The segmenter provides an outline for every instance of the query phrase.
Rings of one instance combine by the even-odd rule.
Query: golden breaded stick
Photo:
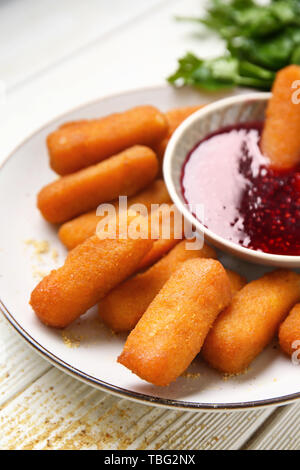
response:
[[[97,163],[115,154],[135,145],[145,145],[150,147],[163,138],[167,133],[168,129],[168,125],[165,117],[159,110],[152,106],[139,106],[121,113],[113,114],[103,118],[95,120],[74,122],[65,124],[48,136],[47,141],[48,149],[50,157],[50,165],[52,169],[61,175],[72,173]]]
[[[131,330],[137,323],[160,290],[171,275],[184,261],[198,257],[207,258],[216,258],[216,254],[213,248],[205,244],[201,250],[188,250],[186,248],[190,242],[184,239],[163,258],[146,271],[137,275],[121,284],[109,293],[99,304],[99,314],[104,323],[114,331],[118,332]]]
[[[290,356],[299,348],[300,344],[300,304],[296,304],[293,308],[287,317],[284,321],[280,326],[279,331],[279,343],[281,348],[283,352]]]
[[[112,230],[117,233],[125,232],[126,236],[131,230],[130,226],[141,210],[143,215],[148,215],[149,225],[149,230],[152,230],[150,238],[154,240],[153,246],[142,260],[136,271],[141,271],[158,260],[180,241],[183,237],[184,222],[182,217],[177,211],[175,216],[174,210],[175,206],[171,204],[161,204],[159,208],[152,206],[151,212],[144,213],[145,207],[136,206],[132,205],[127,211],[127,216],[121,218],[122,211],[116,214],[116,220],[109,216],[107,220],[104,220],[97,226],[96,233],[101,239],[103,236],[107,238],[107,233],[108,229]]]
[[[149,223],[149,231],[151,230],[150,238],[154,240],[153,246],[142,260],[138,268],[139,271],[152,264],[159,259],[173,247],[183,239],[184,227],[184,223],[182,215],[178,212],[174,204],[170,204],[152,205],[150,213],[144,206],[136,205],[132,205],[128,208],[127,213],[122,210],[116,214],[116,218],[110,217],[100,222],[96,229],[96,234],[102,238],[103,236],[107,238],[107,233],[108,229],[112,230],[117,233],[125,232],[126,236],[131,230],[131,223],[134,222],[134,230],[136,226],[135,220],[137,216],[147,216]]]
[[[293,81],[300,80],[300,66],[295,65],[291,65],[278,72],[272,89],[273,95],[269,101],[266,113],[266,118],[261,140],[261,145],[262,151],[270,160],[273,167],[277,169],[284,169],[291,168],[300,163],[300,116],[299,105],[293,102],[292,97],[296,90],[292,88]]]
[[[150,220],[154,227],[158,227],[157,235],[157,239],[155,240],[151,249],[142,260],[139,266],[139,271],[144,270],[158,261],[180,242],[184,237],[184,221],[182,215],[177,210],[175,204],[160,206],[160,209],[151,213]],[[167,213],[167,217],[163,216]]]
[[[176,108],[170,110],[165,113],[169,127],[169,137],[184,120],[196,111],[204,107],[206,105],[202,104],[201,105],[197,105],[184,107]]]
[[[71,121],[64,123],[59,126],[59,129],[64,129],[70,127],[77,128],[90,121],[86,120],[79,120],[77,121]]]
[[[218,314],[231,302],[231,290],[228,278],[224,269],[217,260],[194,259],[185,262],[169,279],[162,288],[127,339],[122,353],[117,360],[143,379],[155,385],[164,386],[168,385],[184,372],[201,349],[206,336]]]
[[[146,147],[140,146],[135,146],[103,162],[77,172],[71,175],[64,176],[43,188],[38,195],[38,207],[46,220],[53,223],[61,223],[90,210],[95,208],[101,203],[110,201],[118,197],[120,194],[130,196],[136,193],[146,186],[155,178],[158,168],[157,158],[152,150]]]
[[[97,225],[105,216],[97,216],[95,210],[82,215],[72,220],[67,222],[60,227],[58,234],[61,241],[68,249],[72,249],[76,246],[95,233]],[[144,204],[148,210],[151,208],[151,204],[162,204],[171,202],[167,189],[163,180],[155,180],[145,189],[136,195],[129,198],[127,202],[128,208],[135,203]],[[113,204],[117,212],[119,205],[118,199]]]
[[[140,262],[152,245],[152,241],[148,239],[112,239],[101,240],[94,235],[68,253],[64,266],[53,271],[40,282],[31,294],[30,304],[41,321],[47,325],[60,328],[65,327],[92,307],[114,287],[135,272]]]
[[[168,132],[166,136],[159,142],[157,144],[154,148],[160,162],[162,162],[165,151],[168,143],[172,135],[179,125],[188,117],[192,114],[199,109],[200,109],[205,105],[199,105],[195,106],[191,106],[172,109],[166,112],[165,115],[168,125]]]
[[[106,216],[101,217],[96,215],[96,209],[91,211],[62,224],[58,231],[58,235],[61,241],[69,251],[78,245],[83,242],[88,238],[96,233],[96,229],[98,222]],[[116,207],[117,203],[113,202],[112,204]]]
[[[209,364],[222,372],[234,374],[243,372],[255,358],[268,344],[274,336],[278,327],[294,304],[300,300],[300,275],[287,270],[277,270],[249,283],[235,295],[230,306],[220,314],[206,340],[202,350],[202,355]]]
[[[161,239],[155,240],[151,249],[145,256],[141,262],[139,266],[138,270],[144,270],[158,261],[178,244],[181,240],[172,237],[168,239]]]
[[[226,272],[228,276],[231,287],[232,296],[233,296],[244,287],[247,283],[247,279],[236,272],[228,269],[226,269]]]

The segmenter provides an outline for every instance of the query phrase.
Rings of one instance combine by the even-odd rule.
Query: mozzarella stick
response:
[[[279,343],[281,348],[287,355],[292,356],[295,351],[300,347],[300,303],[296,304],[287,317],[284,321],[280,326],[279,331]]]
[[[172,275],[150,305],[145,313],[127,339],[123,351],[117,361],[122,364],[143,379],[155,385],[162,386],[168,385],[184,372],[201,349],[206,336],[218,314],[231,302],[231,290],[228,278],[224,269],[218,261],[199,259],[188,260]]]
[[[205,258],[216,258],[216,254],[213,248],[205,244],[202,249],[194,250],[187,249],[189,242],[187,240],[183,240],[176,246],[163,258],[146,271],[135,276],[121,284],[109,293],[99,304],[99,314],[104,323],[114,331],[119,332],[133,329],[148,307],[170,276],[184,261],[198,257]]]
[[[137,268],[136,272],[143,270],[150,265],[154,263],[175,246],[183,237],[184,222],[182,216],[177,211],[174,205],[170,204],[163,204],[158,207],[152,206],[152,210],[150,214],[144,212],[144,207],[140,208],[133,205],[125,213],[125,219],[122,211],[116,214],[116,221],[110,217],[97,226],[96,233],[100,238],[108,238],[107,233],[112,230],[115,233],[125,233],[125,237],[129,235],[132,229],[131,225],[133,224],[133,230],[138,229],[136,219],[138,215],[147,216],[150,224],[151,233],[150,237],[154,240],[152,248],[147,253]],[[138,212],[142,208],[142,215]]]
[[[168,206],[162,206],[151,214],[151,223],[157,232],[157,236],[150,251],[146,255],[140,263],[139,270],[144,270],[158,261],[180,242],[184,237],[184,221],[182,216],[173,204]],[[167,217],[163,217],[166,212]],[[153,237],[154,239],[154,232]]]
[[[96,233],[96,228],[99,221],[103,219],[106,215],[100,216],[96,216],[96,209],[75,218],[61,225],[59,229],[58,234],[60,240],[65,246],[69,250],[73,249],[78,245],[83,242],[88,238]],[[114,207],[117,207],[117,203],[113,202]]]
[[[286,316],[293,305],[300,300],[300,275],[287,270],[277,270],[249,283],[234,296],[231,304],[217,319],[206,340],[202,350],[202,355],[209,364],[220,371],[231,374],[237,374],[243,372],[255,358],[270,342],[274,336],[280,324]]]
[[[72,249],[89,237],[95,234],[97,225],[105,216],[97,216],[95,209],[74,219],[63,224],[60,228],[58,234],[61,241],[69,250]],[[145,189],[136,195],[128,198],[127,204],[129,209],[134,204],[144,204],[148,210],[151,208],[151,204],[159,204],[170,203],[171,200],[163,180],[155,180]],[[112,203],[118,212],[119,204],[118,199]]]
[[[157,159],[153,151],[147,147],[139,146],[135,146],[103,162],[77,172],[71,175],[64,176],[43,188],[38,195],[38,207],[46,220],[53,223],[61,223],[90,210],[94,209],[101,203],[110,201],[118,197],[120,194],[128,196],[135,194],[153,181],[157,173],[158,167]]]
[[[278,72],[272,90],[273,94],[268,104],[265,122],[261,140],[261,145],[262,151],[270,160],[272,166],[276,169],[286,169],[294,167],[300,163],[300,105],[295,103],[292,98],[296,90],[292,87],[293,83],[300,79],[300,66],[295,65],[291,65]]]
[[[165,115],[168,125],[168,132],[164,139],[157,143],[157,144],[154,148],[160,162],[162,161],[168,143],[172,135],[182,122],[188,117],[192,114],[199,109],[200,109],[205,105],[198,105],[196,106],[191,106],[172,109],[165,113]]]
[[[64,123],[59,126],[59,129],[67,128],[70,127],[77,128],[81,126],[81,125],[90,121],[87,120],[80,120],[76,121],[71,121]]]
[[[184,120],[196,111],[204,107],[205,105],[201,104],[203,105],[198,105],[176,108],[172,109],[166,112],[165,115],[168,123],[169,129],[169,135],[171,135]]]
[[[152,241],[146,238],[130,239],[107,239],[101,240],[94,235],[69,252],[64,265],[58,270],[54,270],[40,282],[31,294],[30,304],[41,321],[50,326],[64,328],[94,305],[112,289],[135,271],[140,262],[152,245]]]
[[[72,173],[101,161],[134,145],[144,145],[152,147],[154,144],[164,138],[168,131],[168,125],[165,117],[159,110],[152,106],[140,106],[131,109],[124,112],[110,115],[104,118],[86,121],[79,121],[65,124],[48,136],[47,143],[50,159],[50,165],[52,169],[61,175]]]
[[[226,272],[228,276],[231,288],[232,296],[232,297],[245,286],[247,282],[245,277],[242,276],[236,272],[228,269],[226,269]]]
[[[141,262],[138,270],[144,270],[158,261],[165,255],[181,241],[181,239],[177,239],[172,236],[168,239],[161,239],[155,240],[151,249],[145,256]]]

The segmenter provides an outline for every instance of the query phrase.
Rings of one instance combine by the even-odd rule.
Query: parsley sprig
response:
[[[227,51],[225,55],[211,60],[204,60],[189,52],[183,57],[178,60],[178,70],[167,79],[172,85],[189,85],[199,87],[211,91],[238,86],[250,87],[263,90],[269,90],[272,85],[276,71],[289,64],[300,64],[300,0],[272,0],[265,6],[257,4],[255,0],[212,0],[204,18],[179,18],[179,20],[197,22],[217,32],[226,43]]]

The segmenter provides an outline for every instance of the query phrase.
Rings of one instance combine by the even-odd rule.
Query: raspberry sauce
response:
[[[181,181],[182,193],[192,213],[209,229],[215,233],[233,242],[254,250],[268,253],[286,255],[300,255],[300,166],[287,171],[277,171],[270,168],[268,159],[261,154],[259,144],[263,123],[248,123],[224,128],[208,136],[197,144],[188,154],[182,169]]]

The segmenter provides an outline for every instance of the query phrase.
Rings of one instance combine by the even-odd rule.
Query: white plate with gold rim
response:
[[[2,223],[0,233],[0,286],[1,310],[20,335],[46,359],[66,372],[95,387],[117,395],[149,404],[193,410],[212,410],[235,409],[279,404],[300,398],[300,369],[281,353],[274,342],[257,359],[246,374],[226,380],[217,372],[209,368],[200,358],[196,358],[186,373],[170,386],[161,388],[147,384],[115,361],[122,349],[126,336],[112,334],[98,319],[96,309],[92,309],[72,325],[63,331],[48,328],[39,322],[28,303],[30,293],[39,280],[39,276],[62,264],[66,253],[57,237],[57,228],[44,221],[36,207],[36,195],[40,188],[57,176],[49,169],[45,137],[60,124],[66,121],[101,116],[126,109],[136,105],[153,104],[163,110],[183,106],[206,103],[230,94],[210,95],[191,90],[175,90],[167,85],[154,88],[142,89],[108,97],[91,103],[66,113],[36,132],[14,150],[1,167],[0,176],[0,214]],[[238,271],[250,280],[259,276],[270,269],[247,263],[220,252],[220,260],[228,267]]]

